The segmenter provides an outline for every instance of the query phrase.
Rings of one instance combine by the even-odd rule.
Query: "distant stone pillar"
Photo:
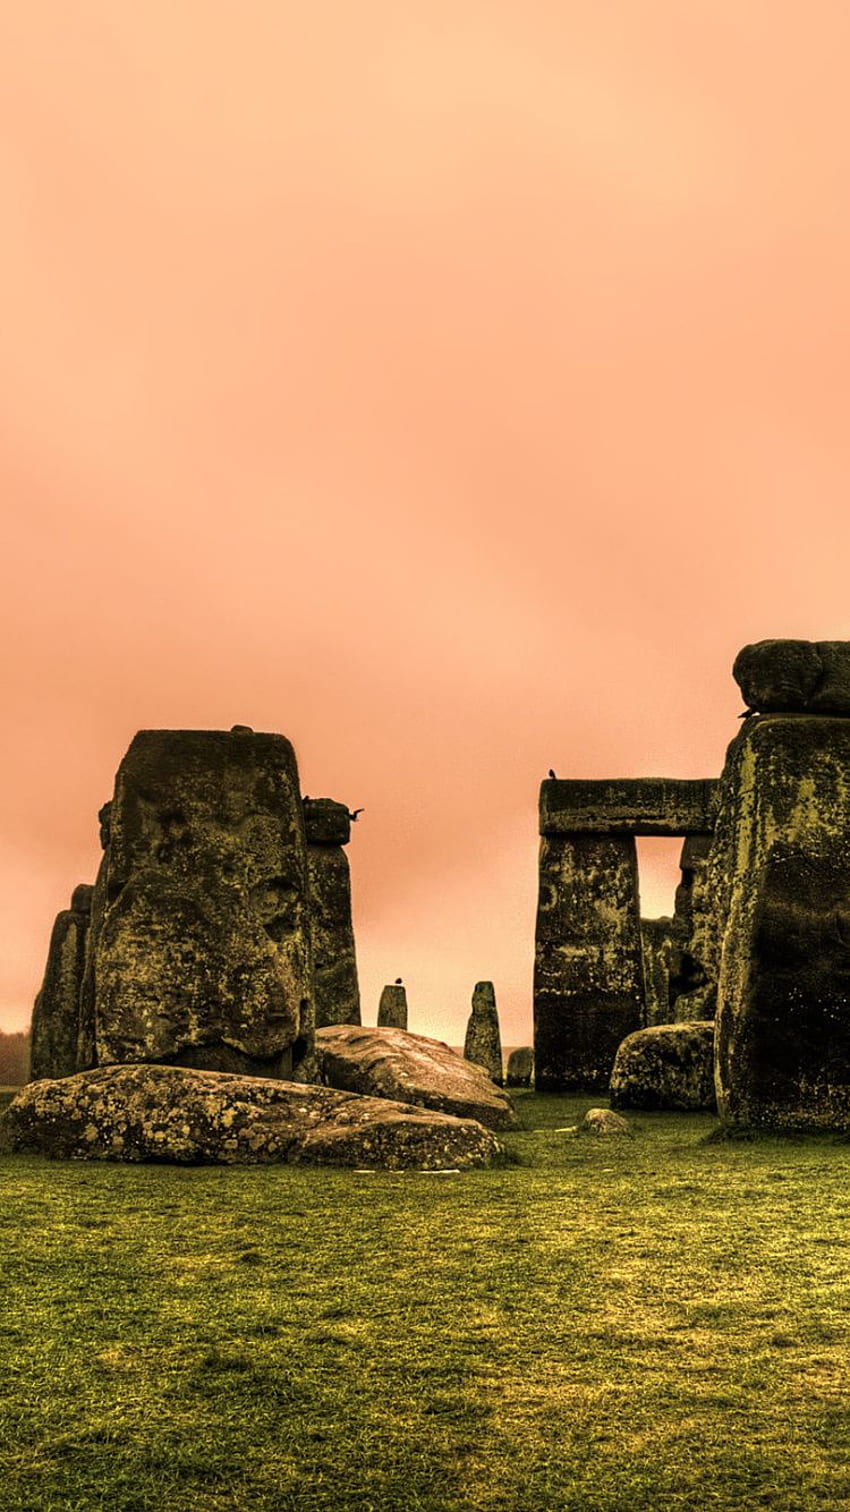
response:
[[[406,1031],[408,1026],[408,1010],[405,987],[400,984],[386,985],[382,991],[379,1004],[377,1023],[378,1027],[398,1028]]]
[[[70,908],[59,912],[52,931],[44,979],[33,1008],[31,1032],[31,1080],[60,1077],[73,1074],[78,1070],[77,1055],[81,994],[90,921],[93,887],[82,883],[73,891]]]
[[[108,842],[102,879],[97,883],[101,914],[93,934],[87,1000],[93,1009],[96,1063],[158,1061],[204,1069],[287,1077],[310,1058],[314,1032],[305,831],[294,750],[284,737],[236,727],[229,732],[150,730],[137,734],[118,771],[111,811],[107,814]]]
[[[773,704],[785,696],[792,709],[751,717],[730,747],[722,783],[722,802],[709,867],[713,884],[718,989],[715,1046],[715,1078],[720,1118],[730,1128],[850,1130],[850,646],[846,647],[844,708],[829,706],[829,717],[798,709],[777,675]],[[812,695],[840,704],[842,689],[812,677]],[[808,674],[811,660],[800,653],[798,662]],[[792,684],[795,661],[788,656],[787,673]]]
[[[506,1086],[511,1087],[530,1087],[533,1075],[534,1059],[532,1047],[520,1047],[511,1051],[508,1057],[506,1075]]]
[[[619,1042],[644,1024],[644,999],[636,845],[633,836],[594,834],[544,835],[541,842],[534,984],[535,1080],[536,1090],[606,1089]]]
[[[673,933],[673,920],[669,917],[642,918],[640,922],[642,946],[645,1001],[645,1026],[650,1027],[669,1023],[671,1019],[669,995],[671,966],[674,952]]]
[[[472,1000],[472,1009],[466,1031],[464,1051],[465,1059],[482,1067],[497,1085],[503,1085],[503,1070],[500,1031],[493,983],[488,980],[475,984]]]
[[[361,1011],[352,916],[349,864],[343,848],[350,841],[351,823],[347,806],[330,799],[305,798],[303,802],[306,834],[316,1024],[317,1028],[338,1024],[361,1024]]]

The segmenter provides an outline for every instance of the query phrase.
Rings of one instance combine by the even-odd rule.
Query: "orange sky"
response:
[[[844,0],[556,0],[144,0],[0,0],[0,460],[3,506],[3,693],[0,1026],[24,1027],[41,975],[53,915],[98,865],[96,812],[137,727],[247,725],[285,733],[297,747],[304,791],[366,807],[350,848],[365,1020],[373,1023],[382,982],[405,976],[413,1029],[459,1040],[476,979],[494,979],[506,1043],[530,1038],[538,783],[551,764],[563,776],[717,774],[741,704],[728,670],[740,644],[775,634],[850,639],[850,192],[850,9]],[[647,858],[645,912],[669,906],[670,847]]]

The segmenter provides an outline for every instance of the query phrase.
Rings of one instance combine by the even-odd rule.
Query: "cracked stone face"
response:
[[[239,729],[232,731],[144,731],[137,735],[120,767],[111,810],[102,907],[93,944],[96,1059],[100,1064],[154,1060],[212,1069],[287,1076],[311,1047],[313,1029],[305,835],[294,751],[285,738]]]

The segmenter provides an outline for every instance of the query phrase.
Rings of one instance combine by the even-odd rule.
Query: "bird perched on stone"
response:
[[[359,815],[366,810],[362,807],[350,812],[349,810],[348,815],[350,821],[357,822]]]
[[[394,985],[402,985],[402,978],[400,977],[395,979]]]
[[[549,778],[557,780],[556,778],[556,774],[554,770],[550,768],[548,774]]]

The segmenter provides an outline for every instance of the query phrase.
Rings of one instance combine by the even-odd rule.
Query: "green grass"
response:
[[[635,1509],[826,1509],[850,1504],[850,1426],[846,1406],[850,1324],[850,1146],[822,1139],[704,1144],[714,1120],[700,1116],[638,1115],[635,1140],[604,1141],[564,1133],[594,1100],[519,1095],[523,1128],[508,1139],[517,1162],[497,1170],[443,1176],[277,1168],[234,1169],[100,1166],[15,1157],[0,1159],[3,1238],[0,1316],[0,1502],[4,1508],[68,1512],[223,1509],[275,1512],[489,1509],[510,1512],[629,1512]]]

